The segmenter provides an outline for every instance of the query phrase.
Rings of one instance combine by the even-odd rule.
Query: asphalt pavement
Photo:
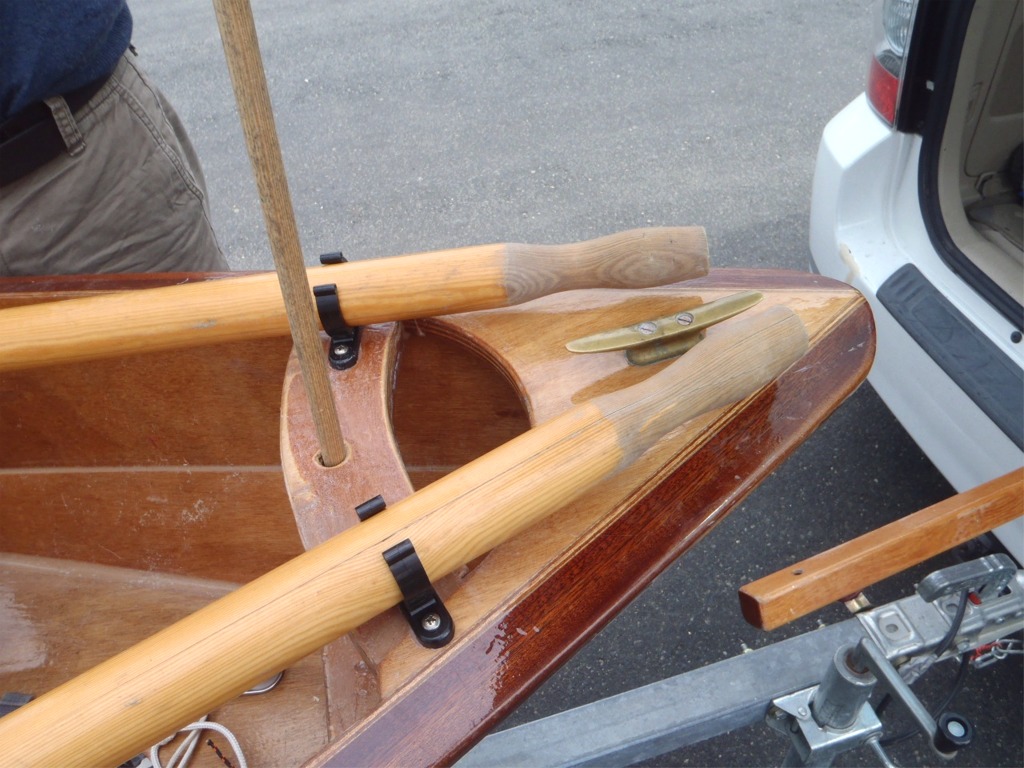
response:
[[[568,243],[638,226],[700,224],[707,228],[713,265],[808,269],[808,205],[818,139],[827,120],[864,89],[873,21],[871,0],[759,0],[664,2],[383,1],[374,3],[256,0],[254,10],[304,252],[310,265],[321,252],[341,249],[350,260],[498,241]],[[845,616],[838,607],[770,635],[747,626],[739,615],[736,589],[754,579],[948,496],[953,492],[866,384],[732,515],[668,571],[508,719],[507,724],[520,723],[707,664]],[[155,78],[183,118],[204,164],[215,230],[233,269],[273,268],[211,5],[205,0],[136,0],[132,4],[139,61]],[[1024,764],[1020,658],[971,674],[957,708],[976,722],[977,740],[953,765],[1016,766]],[[656,759],[651,765],[767,765],[781,762],[787,747],[772,731],[756,726]],[[878,603],[909,594],[915,581],[948,557],[882,584],[868,593]],[[918,740],[893,751],[902,765],[927,765],[933,758]],[[952,676],[941,668],[922,683],[921,696],[940,696]],[[877,765],[866,751],[841,757],[841,765]]]

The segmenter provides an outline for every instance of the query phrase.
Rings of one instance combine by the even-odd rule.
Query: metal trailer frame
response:
[[[1024,628],[1024,575],[1007,555],[992,555],[935,572],[921,582],[915,595],[862,613],[856,617],[596,702],[489,735],[455,764],[457,768],[483,768],[487,766],[626,766],[762,721],[792,738],[788,765],[828,765],[842,752],[868,744],[885,765],[892,765],[878,742],[882,726],[867,699],[876,681],[901,703],[931,737],[937,754],[948,759],[962,725],[936,723],[907,686],[936,663],[988,645]],[[871,678],[865,693],[850,679],[848,659],[861,658],[858,673]],[[822,714],[827,698],[849,715],[844,723]],[[935,741],[951,729],[954,743]],[[977,603],[966,600],[968,591],[983,598]],[[958,622],[957,610],[961,601],[965,606]],[[836,683],[836,670],[846,677]],[[955,635],[945,637],[956,624]]]

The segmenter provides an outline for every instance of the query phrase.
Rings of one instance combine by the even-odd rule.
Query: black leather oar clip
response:
[[[345,370],[354,366],[358,359],[360,326],[349,326],[342,315],[336,284],[316,285],[313,290],[317,310],[322,326],[330,338],[328,357],[331,367],[337,370]],[[321,264],[328,265],[346,263],[341,251],[320,255]]]
[[[434,589],[410,540],[407,539],[385,551],[383,555],[402,593],[404,599],[400,607],[408,620],[415,636],[422,645],[429,648],[439,648],[449,643],[454,635],[454,621]]]

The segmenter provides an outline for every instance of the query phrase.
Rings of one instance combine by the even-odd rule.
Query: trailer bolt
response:
[[[423,617],[421,624],[424,630],[431,631],[437,630],[441,625],[441,619],[439,615],[435,613],[430,613]]]

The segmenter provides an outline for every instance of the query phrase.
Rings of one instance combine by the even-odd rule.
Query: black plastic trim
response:
[[[900,132],[921,133],[924,129],[934,93],[929,84],[935,82],[941,64],[948,63],[951,50],[958,64],[967,23],[974,5],[974,0],[964,0],[954,3],[943,0],[920,0],[915,13],[906,64],[902,76],[902,88],[894,127]],[[952,71],[955,76],[955,66]]]
[[[1024,450],[1024,371],[976,327],[911,264],[906,264],[889,277],[877,291],[878,300],[929,356],[1018,447]]]
[[[942,144],[966,32],[974,5],[973,0],[954,3],[941,0],[922,0],[915,23],[914,35],[922,34],[936,36],[934,45],[931,37],[920,38],[917,44],[912,40],[907,69],[914,72],[915,87],[909,91],[918,94],[923,82],[932,81],[933,87],[930,98],[908,107],[906,119],[908,125],[919,122],[922,141],[918,181],[918,190],[923,220],[933,246],[945,264],[1018,330],[1024,329],[1024,308],[971,261],[958,247],[947,229],[942,213],[939,197],[939,167]],[[923,121],[920,115],[924,103]]]

